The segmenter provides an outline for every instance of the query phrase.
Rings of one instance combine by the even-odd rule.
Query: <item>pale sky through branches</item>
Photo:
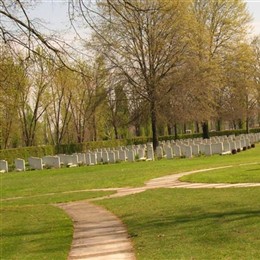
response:
[[[72,30],[69,29],[70,27],[68,15],[68,0],[42,0],[35,6],[34,10],[30,12],[31,16],[32,17],[40,19],[46,22],[46,28],[54,30],[58,30],[65,39],[66,40],[73,41],[75,36]],[[254,19],[252,23],[254,30],[254,34],[260,34],[260,0],[247,0],[248,10],[252,15]]]

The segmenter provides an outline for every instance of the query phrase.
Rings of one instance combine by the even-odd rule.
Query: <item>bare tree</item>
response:
[[[21,59],[20,65],[23,69],[25,74],[25,82],[24,86],[17,91],[17,94],[19,98],[18,103],[18,112],[21,123],[21,127],[23,134],[23,140],[26,146],[31,146],[36,144],[35,139],[37,134],[36,130],[40,119],[45,112],[50,102],[43,99],[48,88],[50,83],[51,77],[47,68],[48,63],[47,58],[42,58],[43,55],[33,54],[30,60],[25,60]],[[37,52],[42,52],[39,48]]]
[[[78,10],[81,16],[84,20],[95,32],[91,46],[105,56],[110,63],[111,68],[117,68],[121,75],[125,77],[132,88],[149,103],[153,137],[153,144],[154,148],[158,145],[157,122],[158,104],[163,96],[168,94],[171,90],[171,84],[168,84],[167,78],[171,75],[176,72],[181,63],[183,54],[187,43],[185,40],[185,34],[187,27],[187,20],[189,16],[186,1],[165,1],[161,0],[129,1],[118,0],[114,1],[97,1],[93,7],[85,1],[79,0],[77,6],[75,2],[73,11]]]

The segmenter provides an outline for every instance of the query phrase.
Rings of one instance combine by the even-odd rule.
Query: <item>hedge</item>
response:
[[[120,140],[97,141],[71,144],[62,144],[58,146],[54,146],[50,145],[42,146],[27,147],[8,149],[4,150],[0,150],[0,160],[7,160],[9,164],[12,164],[16,158],[22,158],[26,160],[30,157],[42,157],[46,155],[63,154],[61,153],[67,154],[78,153],[96,149],[100,148],[115,147],[123,146],[140,144],[144,144],[152,141],[152,137],[137,137],[135,138]],[[237,135],[246,134],[246,130],[229,130],[227,131],[218,131],[210,132],[210,136]],[[203,136],[200,132],[195,134],[182,134],[178,135],[178,139],[198,138]],[[160,136],[158,141],[174,140],[176,136]],[[250,129],[250,133],[256,133],[260,132],[260,128],[255,129]]]
[[[20,158],[27,160],[28,160],[28,158],[33,156],[36,157],[42,157],[46,155],[51,155],[55,154],[55,151],[54,146],[48,145],[46,146],[41,146],[25,147],[8,149],[4,150],[0,150],[0,159],[8,161],[9,164],[13,164],[15,159]]]

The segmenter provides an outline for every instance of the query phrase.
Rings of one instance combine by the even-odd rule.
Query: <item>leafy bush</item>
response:
[[[54,147],[49,145],[47,146],[41,146],[27,147],[15,148],[3,150],[0,150],[0,159],[2,160],[6,160],[10,164],[14,163],[14,160],[18,158],[22,158],[23,159],[28,160],[29,157],[42,157],[46,155],[53,155],[55,152]]]

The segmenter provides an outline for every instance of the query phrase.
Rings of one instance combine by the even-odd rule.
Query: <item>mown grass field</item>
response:
[[[66,259],[72,239],[73,230],[71,221],[62,210],[51,205],[55,203],[80,200],[103,196],[112,192],[83,191],[88,189],[122,187],[136,187],[144,185],[145,181],[162,176],[186,171],[230,165],[235,167],[203,173],[204,182],[259,182],[260,156],[260,145],[255,148],[234,155],[205,157],[203,156],[191,159],[184,159],[162,160],[151,162],[121,163],[110,165],[101,165],[88,167],[66,168],[55,170],[31,171],[20,173],[0,174],[1,194],[1,259]],[[167,189],[153,190],[140,194],[118,199],[105,200],[99,203],[107,207],[124,221],[134,242],[138,259],[238,259],[234,257],[241,255],[241,259],[254,259],[259,251],[260,231],[259,210],[260,188],[236,188],[238,189],[209,190]],[[199,181],[200,173],[185,177],[189,181]],[[243,167],[238,165],[254,163]],[[247,252],[247,256],[242,254],[242,250]]]
[[[133,241],[136,253],[138,259],[168,260],[175,259],[255,259],[259,259],[260,251],[260,188],[234,188],[232,189],[167,189],[150,190],[143,193],[116,199],[101,201],[97,204],[102,205],[119,216],[125,224]]]

